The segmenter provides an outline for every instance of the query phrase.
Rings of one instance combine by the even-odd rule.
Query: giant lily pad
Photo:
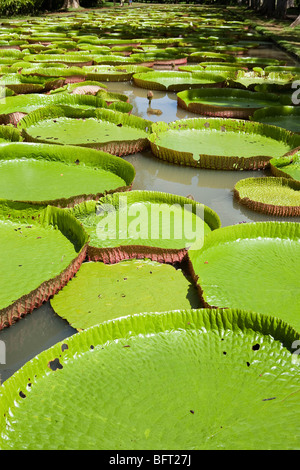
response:
[[[2,242],[0,249],[1,290],[0,297],[0,329],[10,325],[40,305],[63,286],[75,273],[84,259],[86,254],[87,235],[83,228],[77,220],[64,210],[50,206],[40,206],[0,200],[0,229]]]
[[[11,125],[0,125],[0,143],[9,142],[17,142],[22,140],[21,136],[19,131]]]
[[[270,159],[270,165],[271,171],[273,175],[287,178],[291,178],[297,181],[300,181],[300,149],[295,149],[298,151],[286,155],[281,158],[277,159]]]
[[[18,94],[40,92],[47,91],[56,87],[62,86],[64,80],[60,79],[44,79],[41,77],[26,77],[20,74],[14,73],[6,74],[0,77],[0,86],[4,86],[8,88],[14,92]]]
[[[296,133],[300,133],[300,107],[296,106],[271,106],[273,107],[268,107],[255,111],[253,115],[253,119],[258,122],[260,122],[281,127]]]
[[[123,316],[147,312],[153,312],[194,307],[198,307],[200,305],[196,290],[186,278],[181,270],[167,264],[161,264],[148,259],[140,260],[132,259],[109,265],[99,262],[93,262],[83,263],[75,278],[51,299],[51,304],[56,313],[65,319],[76,329],[84,329],[103,322]]]
[[[190,249],[188,253],[191,271],[205,305],[212,307],[251,309],[259,313],[271,314],[284,320],[300,331],[299,299],[300,235],[300,224],[289,222],[257,222],[259,223],[242,224],[220,228],[208,234],[204,241],[204,245],[199,249]]]
[[[130,189],[134,178],[135,172],[134,168],[130,163],[106,153],[90,149],[75,148],[71,146],[55,146],[48,144],[21,143],[13,144],[0,144],[0,198],[19,201],[26,201],[37,204],[50,204],[62,207],[74,205],[85,200],[97,199],[107,193],[118,191],[124,191]]]
[[[265,91],[270,92],[280,92],[287,89],[290,89],[295,77],[292,73],[288,73],[272,72],[265,74],[259,71],[241,71],[237,71],[235,79],[229,79],[229,86],[234,87],[251,90],[263,91],[262,89],[258,89],[258,87],[264,87]]]
[[[100,260],[107,263],[111,263],[130,258],[150,258],[156,261],[174,263],[182,260],[186,253],[188,248],[196,239],[204,236],[221,225],[218,215],[208,207],[184,197],[153,191],[131,191],[130,193],[122,194],[115,193],[114,195],[101,198],[98,203],[90,201],[74,207],[72,213],[83,225],[90,236],[90,240],[87,255],[90,260]]]
[[[291,217],[292,216],[300,216],[300,183],[291,179],[272,177],[264,178],[249,178],[241,180],[234,186],[234,196],[240,203],[245,205],[252,210],[264,213],[271,215]]]
[[[204,168],[221,169],[257,169],[266,167],[272,157],[279,157],[300,145],[300,137],[284,129],[244,120],[215,118],[182,119],[170,123],[158,122],[153,124],[152,133],[149,137],[151,148],[154,155],[159,158],[173,163]]]
[[[135,73],[145,73],[153,70],[151,68],[137,65],[121,65],[119,66],[97,65],[94,66],[87,66],[82,68],[86,75],[87,79],[95,80],[108,81],[129,81]]]
[[[278,104],[278,95],[269,93],[259,93],[243,90],[226,88],[218,89],[211,88],[207,89],[201,89],[185,90],[177,94],[177,100],[178,106],[191,112],[205,116],[213,116],[246,119],[253,115],[254,111],[260,108],[270,106],[274,106]],[[287,102],[290,102],[289,97],[286,97]]]
[[[103,107],[106,108],[108,107],[105,100],[100,97],[77,95],[72,96],[67,93],[50,94],[46,94],[32,93],[34,94],[19,95],[2,98],[0,100],[0,122],[4,124],[10,123],[17,124],[24,115],[42,107],[53,105],[61,105],[70,106],[74,108],[85,110]]]
[[[196,73],[172,71],[154,71],[152,72],[134,74],[133,77],[134,84],[140,87],[150,89],[157,90],[180,91],[188,88],[211,87],[219,87],[223,86],[226,78],[221,75],[205,72]]]
[[[297,391],[300,385],[299,369],[294,344],[298,344],[299,334],[285,323],[273,317],[237,310],[214,310],[200,309],[136,315],[106,322],[78,333],[44,351],[27,363],[1,386],[0,417],[1,429],[0,448],[22,450],[105,450],[160,450],[183,451],[216,449],[235,450],[298,450],[299,401]],[[190,458],[188,451],[185,460],[188,466]],[[289,428],[291,438],[285,438]]]
[[[35,142],[79,146],[99,149],[112,154],[120,156],[138,152],[148,147],[149,143],[147,138],[151,130],[152,122],[143,119],[136,116],[131,116],[124,113],[107,109],[100,109],[88,110],[84,112],[61,106],[48,106],[30,113],[19,122],[18,126],[21,130],[25,140]]]

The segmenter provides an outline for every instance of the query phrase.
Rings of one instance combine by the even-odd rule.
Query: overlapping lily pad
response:
[[[0,125],[0,144],[6,142],[17,142],[22,140],[20,133],[16,128],[11,125]]]
[[[0,122],[4,124],[11,123],[16,124],[27,114],[35,110],[46,106],[55,105],[60,105],[69,106],[73,108],[77,108],[79,110],[85,110],[97,108],[107,108],[108,106],[105,100],[99,96],[99,97],[79,95],[70,95],[66,93],[49,94],[31,93],[33,94],[19,95],[2,98],[0,100]]]
[[[269,93],[260,93],[244,90],[225,88],[211,88],[207,89],[201,89],[185,90],[177,94],[177,102],[178,106],[191,112],[205,116],[211,116],[248,119],[258,109],[269,106],[272,113],[272,107],[278,105],[278,95]],[[286,98],[287,102],[290,103],[289,97],[285,97],[280,99]]]
[[[210,449],[255,450],[298,450],[299,402],[297,392],[300,384],[299,369],[295,364],[294,344],[298,344],[299,334],[284,322],[269,316],[238,310],[189,310],[149,314],[140,314],[103,323],[80,332],[44,351],[30,361],[2,385],[0,406],[1,432],[0,448],[22,450],[94,450],[166,450],[170,451]],[[293,439],[286,439],[286,429],[290,430]]]
[[[181,91],[188,88],[211,87],[221,87],[225,84],[225,79],[222,75],[206,72],[192,73],[188,72],[168,71],[155,71],[151,72],[134,74],[133,77],[134,84],[140,87],[155,90]]]
[[[203,238],[207,233],[221,226],[219,217],[214,211],[202,204],[184,197],[153,191],[132,191],[125,194],[116,193],[102,198],[97,202],[89,201],[74,207],[72,213],[84,226],[90,237],[87,256],[91,260],[98,260],[108,263],[114,263],[124,259],[137,258],[150,258],[155,261],[171,263],[180,262],[185,257],[188,248],[196,239]]]
[[[0,229],[2,242],[0,249],[1,290],[0,297],[0,329],[10,325],[35,308],[39,306],[68,282],[78,269],[85,257],[88,237],[83,228],[77,220],[64,210],[50,206],[41,206],[0,200]]]
[[[119,156],[127,155],[133,153],[143,150],[149,146],[148,136],[151,131],[152,122],[135,116],[131,116],[124,113],[107,109],[96,109],[83,111],[61,106],[48,106],[30,113],[19,122],[18,126],[22,133],[26,141],[45,143],[51,143],[61,145],[70,145],[94,148],[100,150]]]
[[[212,232],[205,238],[203,247],[199,249],[190,249],[188,254],[192,276],[197,285],[205,306],[227,308],[250,308],[254,311],[276,316],[289,323],[300,332],[299,300],[300,234],[300,223],[284,222],[258,222],[254,224],[247,223],[224,227]]]
[[[125,191],[130,189],[135,175],[135,169],[129,162],[109,154],[92,149],[80,148],[69,146],[55,146],[48,144],[24,143],[0,144],[0,198],[18,201],[25,201],[37,204],[49,204],[61,207],[72,206],[86,200],[96,200],[105,194],[117,191]]]
[[[86,75],[86,79],[88,80],[115,81],[129,81],[135,73],[145,73],[153,70],[151,68],[138,65],[122,65],[118,66],[98,65],[93,66],[87,66],[82,68],[82,69]]]
[[[270,159],[270,167],[272,174],[276,176],[280,176],[286,178],[291,178],[297,181],[300,181],[300,149],[296,149],[296,152],[292,152],[281,158],[277,159]]]
[[[253,119],[258,122],[260,122],[281,127],[296,133],[300,133],[300,106],[274,106],[268,107],[255,111],[253,115]]]
[[[234,119],[211,118],[182,119],[170,123],[158,122],[153,124],[152,133],[149,138],[152,152],[156,157],[173,163],[203,168],[231,170],[246,169],[258,169],[267,167],[271,158],[279,157],[300,145],[300,139],[298,135],[277,127],[249,121]]]
[[[6,74],[0,77],[0,86],[4,86],[11,90],[17,94],[32,93],[37,93],[50,90],[63,85],[63,79],[44,79],[41,77],[26,77],[20,74],[14,73]]]
[[[139,313],[163,311],[170,309],[181,309],[199,306],[199,299],[195,288],[184,275],[182,271],[167,264],[163,264],[147,259],[140,260],[132,259],[113,264],[105,264],[101,262],[93,262],[83,263],[75,278],[56,295],[51,300],[51,304],[56,313],[67,321],[76,329],[85,329],[108,320]]]
[[[229,80],[229,84],[231,87],[235,87],[239,88],[260,91],[273,92],[280,92],[291,88],[292,84],[295,79],[294,74],[290,73],[271,72],[267,74],[264,74],[263,71],[258,71],[254,70],[248,71],[237,71],[235,78]]]
[[[261,178],[249,178],[241,180],[234,186],[234,196],[239,202],[252,210],[264,213],[270,215],[289,217],[300,216],[300,182],[285,178],[275,177],[265,177]]]

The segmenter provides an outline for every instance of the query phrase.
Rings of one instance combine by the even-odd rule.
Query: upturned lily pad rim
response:
[[[180,129],[215,129],[222,132],[226,130],[240,132],[240,128],[243,131],[251,132],[285,142],[289,142],[293,149],[300,146],[300,139],[299,135],[278,127],[257,122],[238,119],[211,117],[205,118],[189,118],[168,123],[162,121],[152,124],[152,132],[148,138],[152,152],[156,157],[176,164],[182,164],[188,166],[196,166],[202,168],[209,168],[227,170],[252,169],[260,169],[268,167],[271,157],[261,155],[250,157],[241,157],[237,156],[227,157],[215,155],[210,155],[200,154],[199,162],[195,160],[192,153],[179,151],[163,147],[155,143],[156,137],[170,129],[180,131]]]
[[[300,224],[296,222],[269,221],[267,222],[244,223],[236,225],[223,227],[211,232],[205,237],[204,242],[200,248],[198,248],[197,242],[190,248],[187,255],[188,271],[193,281],[197,288],[202,304],[205,308],[226,308],[218,305],[211,305],[208,301],[207,303],[206,295],[201,286],[202,284],[202,280],[194,268],[194,260],[204,255],[206,250],[223,243],[228,243],[236,241],[238,239],[246,239],[259,237],[300,240]]]
[[[252,119],[258,122],[263,122],[264,118],[274,117],[274,125],[276,125],[276,117],[280,117],[289,116],[294,117],[295,120],[298,119],[300,120],[300,106],[284,105],[280,106],[265,107],[255,111],[253,114]],[[294,133],[300,133],[300,129],[299,131]]]
[[[280,177],[263,177],[261,178],[247,178],[238,181],[234,187],[233,193],[236,200],[250,209],[265,214],[286,217],[296,217],[300,216],[300,206],[273,204],[266,203],[262,200],[251,198],[251,186],[255,185],[265,186],[267,191],[269,187],[275,186],[280,192],[280,187],[287,187],[299,192],[300,196],[300,182],[291,179]],[[246,189],[250,188],[250,195],[242,197],[240,193],[241,189]]]
[[[5,98],[4,104],[2,104],[0,99],[0,122],[6,124],[12,122],[14,114],[22,113],[23,114],[29,114],[39,109],[51,106],[73,107],[84,106],[92,108],[108,108],[106,101],[101,97],[86,95],[74,95],[62,92],[60,93],[51,93],[46,95],[39,93],[22,94],[15,96]],[[30,98],[37,101],[35,110],[25,113],[26,103],[25,106],[20,105],[20,100],[24,100],[25,104],[28,98],[30,107]],[[13,107],[12,101],[16,101],[15,110],[7,112],[7,105],[8,109]],[[82,109],[83,114],[88,111]],[[41,102],[39,104],[38,102],[40,98]],[[80,108],[78,108],[78,112],[80,112]]]
[[[211,87],[224,86],[226,79],[223,75],[210,72],[201,71],[197,72],[169,71],[159,71],[153,70],[152,72],[140,73],[134,74],[132,78],[134,82],[134,84],[142,88],[152,89],[164,91],[180,91],[187,88],[199,88],[200,83],[191,83],[191,81],[198,79],[210,80],[210,83],[202,84],[203,87]],[[175,83],[167,86],[160,82],[160,77],[173,77],[186,79],[186,83]]]
[[[66,106],[46,106],[30,113],[19,121],[17,128],[19,129],[24,140],[30,142],[49,143],[42,139],[32,137],[27,131],[27,128],[44,120],[53,119],[61,117],[65,117],[77,119],[84,118],[93,118],[116,124],[120,124],[142,130],[147,134],[150,134],[153,122],[134,115],[131,115],[110,109],[99,108],[91,109],[84,111]],[[140,151],[148,147],[149,143],[148,138],[143,137],[124,143],[127,145],[123,145],[123,141],[116,141],[113,139],[104,143],[99,142],[94,144],[82,143],[73,146],[95,148],[114,155],[121,156]],[[52,144],[59,145],[65,145],[56,141]]]
[[[3,432],[0,438],[0,447],[3,451],[7,447],[7,443],[4,432],[7,421],[6,417],[13,413],[14,408],[25,399],[31,400],[28,388],[33,389],[40,380],[47,380],[50,374],[63,374],[63,367],[85,354],[93,354],[93,351],[102,348],[108,348],[110,344],[140,336],[146,341],[149,336],[162,333],[167,334],[172,331],[190,331],[195,330],[204,335],[208,331],[214,331],[222,337],[226,331],[250,330],[279,342],[286,350],[292,354],[294,341],[299,340],[299,333],[288,324],[278,318],[249,311],[234,309],[191,309],[154,313],[143,313],[107,321],[77,333],[45,350],[30,360],[2,384],[0,391],[0,424]],[[59,366],[60,372],[53,366],[56,362]]]
[[[90,241],[87,250],[87,256],[90,261],[101,261],[105,263],[112,264],[127,259],[139,259],[148,258],[154,261],[173,264],[182,262],[186,255],[187,250],[184,246],[182,249],[168,248],[162,248],[149,245],[119,245],[115,247],[109,247],[101,248],[93,246]],[[213,230],[221,227],[221,220],[217,213],[207,206],[203,204],[185,197],[168,193],[158,191],[136,190],[132,190],[126,194],[127,203],[141,202],[165,203],[170,204],[179,204],[183,207],[186,204],[192,205],[192,210],[196,210],[197,207],[203,209],[204,221]],[[85,214],[87,215],[94,214],[101,205],[109,204],[118,208],[120,198],[123,194],[117,192],[103,197],[96,201],[87,201],[77,205],[70,209],[71,214],[75,217],[79,217]]]
[[[294,179],[289,173],[284,171],[284,168],[289,166],[291,164],[296,162],[297,164],[299,161],[299,168],[300,166],[300,145],[299,147],[295,149],[291,152],[289,152],[282,157],[280,158],[274,158],[270,160],[270,167],[272,175],[286,178],[290,178],[296,181],[299,181]]]
[[[21,135],[20,131],[15,128],[14,126],[10,125],[0,125],[0,139],[4,139],[9,142],[18,142],[23,140],[21,136]]]
[[[59,290],[67,282],[73,277],[86,257],[87,246],[89,238],[87,234],[79,222],[70,214],[63,209],[48,205],[33,205],[26,203],[22,203],[0,199],[0,216],[1,220],[17,221],[21,223],[27,223],[31,225],[40,225],[44,227],[51,225],[55,227],[74,245],[77,255],[70,263],[67,268],[60,272],[55,278],[51,278],[41,283],[39,287],[25,294],[10,305],[4,308],[0,309],[0,330],[11,325],[35,309],[40,306]]]
[[[124,180],[124,186],[109,190],[104,193],[88,194],[77,194],[68,198],[60,198],[52,200],[38,201],[17,201],[37,205],[51,205],[63,208],[66,207],[71,207],[83,201],[90,200],[97,200],[106,194],[110,194],[114,192],[123,192],[131,189],[136,173],[135,169],[131,163],[100,150],[86,148],[82,148],[66,145],[57,147],[50,144],[43,144],[28,142],[20,142],[18,143],[0,143],[0,160],[10,160],[22,158],[44,160],[56,162],[62,162],[67,165],[78,164],[94,168],[100,168],[110,172],[118,176]]]
[[[247,119],[259,108],[256,106],[240,106],[240,107],[228,105],[203,103],[202,100],[208,97],[232,97],[232,99],[246,98],[250,101],[261,100],[274,102],[274,107],[278,102],[278,95],[274,93],[265,93],[253,92],[248,90],[227,88],[196,88],[182,91],[177,94],[177,103],[179,107],[198,114],[211,116],[230,117],[234,117],[242,119]],[[285,96],[279,98],[281,102],[286,102],[290,103],[290,98]],[[261,104],[261,108],[267,106]],[[189,102],[191,98],[193,102]],[[269,109],[273,109],[271,105]]]

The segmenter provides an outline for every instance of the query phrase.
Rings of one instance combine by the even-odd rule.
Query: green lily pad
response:
[[[47,91],[53,88],[57,87],[62,86],[64,80],[60,79],[44,79],[41,77],[26,77],[20,74],[16,73],[12,73],[10,74],[6,74],[0,77],[0,86],[4,86],[8,88],[14,92],[18,94],[29,93],[38,93],[43,91]]]
[[[223,86],[226,78],[221,75],[203,72],[195,73],[175,71],[155,71],[151,72],[134,74],[133,77],[134,84],[140,87],[150,89],[157,90],[180,91],[188,88],[213,87]]]
[[[289,222],[262,222],[250,224],[245,223],[218,229],[208,234],[201,249],[190,249],[188,253],[191,271],[205,305],[211,307],[251,309],[259,313],[272,314],[291,324],[295,328],[300,331],[299,301],[300,231],[300,224]]]
[[[191,112],[205,116],[213,116],[234,118],[247,119],[259,108],[270,106],[274,106],[278,104],[278,95],[269,93],[260,93],[244,90],[225,88],[211,88],[207,89],[201,89],[185,90],[177,94],[177,102],[178,106]],[[290,102],[289,97],[286,97],[287,102]]]
[[[83,66],[92,65],[93,61],[92,57],[81,52],[80,54],[69,53],[65,54],[32,54],[24,57],[24,60],[31,62],[45,63],[49,62],[54,63],[58,63],[66,64],[70,66],[77,66],[81,67]]]
[[[97,199],[107,193],[118,191],[124,191],[130,189],[135,175],[134,167],[128,162],[103,152],[90,149],[75,148],[71,146],[55,146],[48,144],[22,143],[0,144],[0,198],[18,201],[25,201],[37,204],[50,204],[62,207],[71,206],[85,200]]]
[[[275,106],[269,107],[268,107],[255,111],[253,115],[253,120],[264,123],[277,126],[291,131],[296,133],[300,133],[300,107],[296,106]]]
[[[0,274],[2,286],[0,296],[0,329],[10,325],[40,305],[63,286],[75,273],[86,256],[86,248],[88,236],[78,221],[64,210],[50,206],[41,206],[0,200],[0,229],[2,242],[0,249]]]
[[[79,330],[88,328],[96,324],[123,316],[147,312],[153,312],[194,307],[199,307],[199,300],[196,290],[185,277],[181,270],[167,264],[161,264],[148,259],[139,260],[133,259],[113,264],[105,264],[101,262],[93,262],[83,263],[75,278],[50,300],[51,305],[56,313],[67,321],[70,325]]]
[[[99,96],[99,97],[80,95],[70,95],[67,93],[47,94],[31,93],[33,94],[18,95],[4,98],[0,98],[0,122],[5,124],[10,123],[17,124],[21,118],[35,110],[46,106],[55,105],[62,105],[83,110],[89,110],[97,108],[107,108],[108,106],[105,100]]]
[[[67,64],[63,64],[39,63],[36,64],[32,63],[28,63],[25,67],[25,61],[22,67],[21,74],[26,77],[35,77],[33,76],[51,78],[60,77],[66,78],[75,76],[85,78],[86,75],[82,67],[70,66],[68,68]]]
[[[82,68],[86,75],[86,80],[90,80],[113,81],[111,82],[120,81],[128,81],[132,78],[133,74],[141,72],[145,73],[153,70],[151,68],[137,65],[122,65],[118,66],[110,65],[97,65],[93,66],[87,66]]]
[[[238,310],[190,310],[185,310],[151,314],[140,314],[103,323],[80,332],[44,351],[27,363],[1,386],[0,417],[2,431],[0,441],[0,449],[52,450],[154,450],[188,451],[187,460],[191,450],[266,450],[299,449],[298,437],[299,409],[298,391],[300,380],[294,344],[298,344],[299,334],[288,325],[276,318]],[[286,439],[287,428],[294,438]]]
[[[279,157],[300,145],[300,137],[284,129],[244,120],[215,118],[182,119],[170,123],[158,122],[153,124],[152,133],[149,137],[152,152],[157,157],[170,162],[192,166],[198,166],[202,168],[225,169],[257,169],[266,167],[272,157]]]
[[[287,178],[291,178],[297,181],[300,181],[300,153],[299,149],[296,150],[299,150],[291,155],[283,156],[282,158],[276,159],[275,158],[270,160],[270,165],[271,171],[273,175]]]
[[[300,216],[300,183],[291,179],[276,177],[261,178],[251,178],[243,179],[237,182],[234,188],[234,196],[240,203],[245,205],[252,210],[272,215],[289,217],[296,216]]]
[[[148,137],[151,130],[152,122],[139,117],[112,110],[100,108],[86,111],[85,112],[62,106],[53,105],[39,109],[30,113],[19,122],[18,127],[21,131],[26,141],[64,145],[72,145],[93,148],[120,156],[138,152],[143,150],[149,146]]]
[[[20,133],[16,128],[11,125],[0,125],[0,143],[11,142],[17,142],[22,140]]]
[[[229,87],[236,87],[244,89],[254,90],[263,92],[264,90],[268,92],[278,92],[282,91],[286,89],[291,89],[292,84],[295,79],[295,75],[291,73],[269,72],[271,73],[265,74],[253,70],[249,71],[241,71],[241,70],[236,73],[236,77],[233,79],[229,79]],[[263,87],[264,89],[258,89],[258,87]]]
[[[188,247],[198,238],[204,237],[208,233],[221,225],[218,215],[212,210],[202,204],[184,197],[153,191],[131,191],[125,194],[116,193],[102,198],[96,203],[91,201],[75,206],[72,210],[72,214],[82,223],[90,238],[87,255],[90,260],[100,260],[108,263],[117,262],[123,259],[134,258],[150,258],[156,261],[173,263],[181,261],[186,254]]]
[[[219,52],[203,51],[197,52],[199,51],[189,54],[188,59],[189,62],[197,62],[201,63],[202,61],[205,62],[229,62],[234,60],[234,57],[229,54]]]

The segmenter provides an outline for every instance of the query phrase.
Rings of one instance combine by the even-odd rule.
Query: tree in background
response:
[[[79,0],[64,0],[64,2],[62,8],[63,9],[67,9],[71,8],[73,9],[80,8],[80,4]]]

